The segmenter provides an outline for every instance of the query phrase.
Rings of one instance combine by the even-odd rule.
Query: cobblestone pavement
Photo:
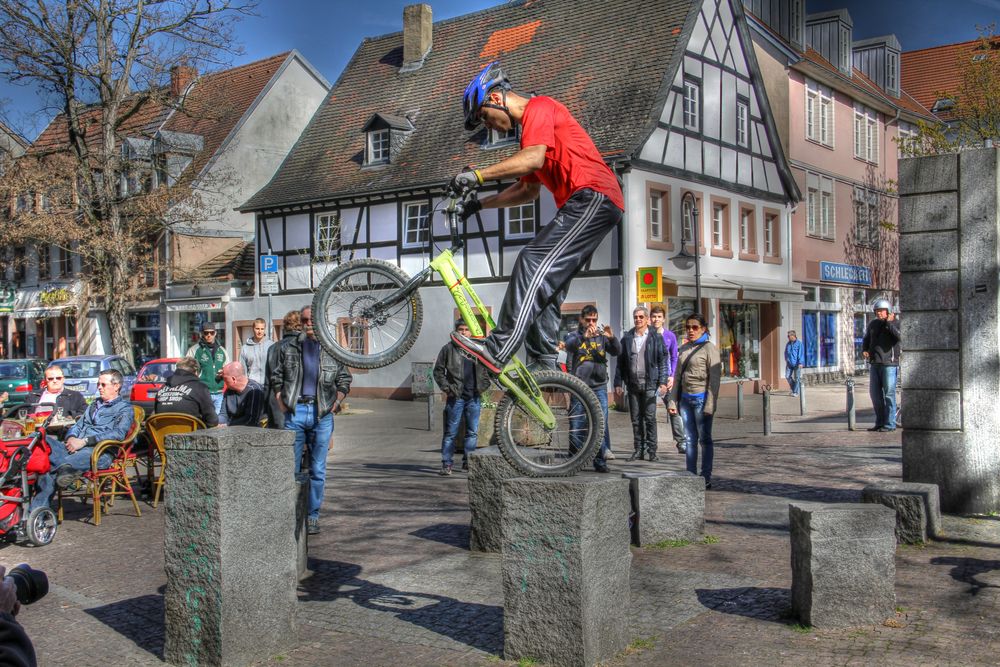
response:
[[[785,395],[774,395],[774,434],[761,435],[759,396],[747,396],[747,420],[735,421],[735,399],[723,399],[716,425],[716,475],[707,497],[705,542],[665,549],[633,549],[630,626],[634,647],[611,662],[615,665],[848,664],[997,664],[997,601],[1000,594],[1000,521],[992,518],[945,517],[946,541],[897,549],[897,616],[885,625],[838,631],[801,629],[788,618],[790,578],[787,501],[856,502],[865,483],[900,477],[899,433],[847,432],[843,415],[843,386],[809,388],[809,414],[799,418],[797,401]],[[280,656],[259,656],[263,665],[492,665],[502,656],[502,599],[498,557],[470,554],[465,474],[437,477],[439,432],[427,432],[425,404],[354,399],[349,413],[337,419],[321,534],[310,543],[311,576],[301,584],[297,646]],[[68,500],[67,517],[52,545],[38,550],[10,544],[0,547],[0,562],[8,566],[25,561],[48,572],[52,586],[48,596],[22,612],[21,619],[36,644],[42,665],[157,665],[163,661],[163,511],[142,503],[142,518],[133,517],[128,503],[118,503],[99,528],[90,524],[88,509]],[[683,459],[666,443],[659,463],[625,463],[623,455],[611,463],[613,470],[683,470]],[[612,441],[619,454],[630,450],[631,431],[624,413],[611,413]],[[870,426],[871,410],[859,412],[859,427]],[[859,409],[867,407],[866,391],[858,391]],[[670,440],[661,420],[661,443]]]

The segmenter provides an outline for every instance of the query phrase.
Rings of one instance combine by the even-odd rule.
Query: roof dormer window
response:
[[[493,129],[488,129],[487,141],[486,148],[499,147],[505,146],[517,142],[519,138],[517,126],[516,125],[509,130],[504,131]]]
[[[415,128],[407,117],[374,113],[362,129],[365,134],[365,151],[364,166],[373,166],[389,164],[395,161],[406,139]]]

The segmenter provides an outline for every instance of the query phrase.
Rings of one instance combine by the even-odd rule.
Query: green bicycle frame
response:
[[[472,306],[493,329],[495,322],[467,279],[455,264],[452,249],[446,249],[431,260],[430,267],[440,275],[447,286],[465,322],[474,336],[481,337],[485,334]],[[554,429],[556,424],[555,417],[543,398],[540,390],[532,375],[516,355],[504,368],[498,379],[501,385],[514,396],[525,409],[547,429]]]

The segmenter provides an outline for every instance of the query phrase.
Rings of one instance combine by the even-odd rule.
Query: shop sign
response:
[[[820,281],[857,285],[869,286],[872,284],[871,271],[868,267],[820,261]]]
[[[9,283],[0,283],[0,313],[11,313],[15,302],[16,292],[13,284]]]
[[[637,285],[637,303],[659,303],[663,301],[662,268],[658,266],[654,267],[642,267],[638,269],[636,273]]]
[[[222,302],[195,302],[193,303],[167,303],[167,310],[173,312],[192,312],[205,311],[222,310],[224,306]]]

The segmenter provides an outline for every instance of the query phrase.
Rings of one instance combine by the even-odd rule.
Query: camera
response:
[[[16,598],[21,604],[26,605],[36,602],[48,593],[49,585],[47,575],[41,570],[32,569],[29,565],[23,563],[13,567],[5,577],[13,580],[16,588]]]

